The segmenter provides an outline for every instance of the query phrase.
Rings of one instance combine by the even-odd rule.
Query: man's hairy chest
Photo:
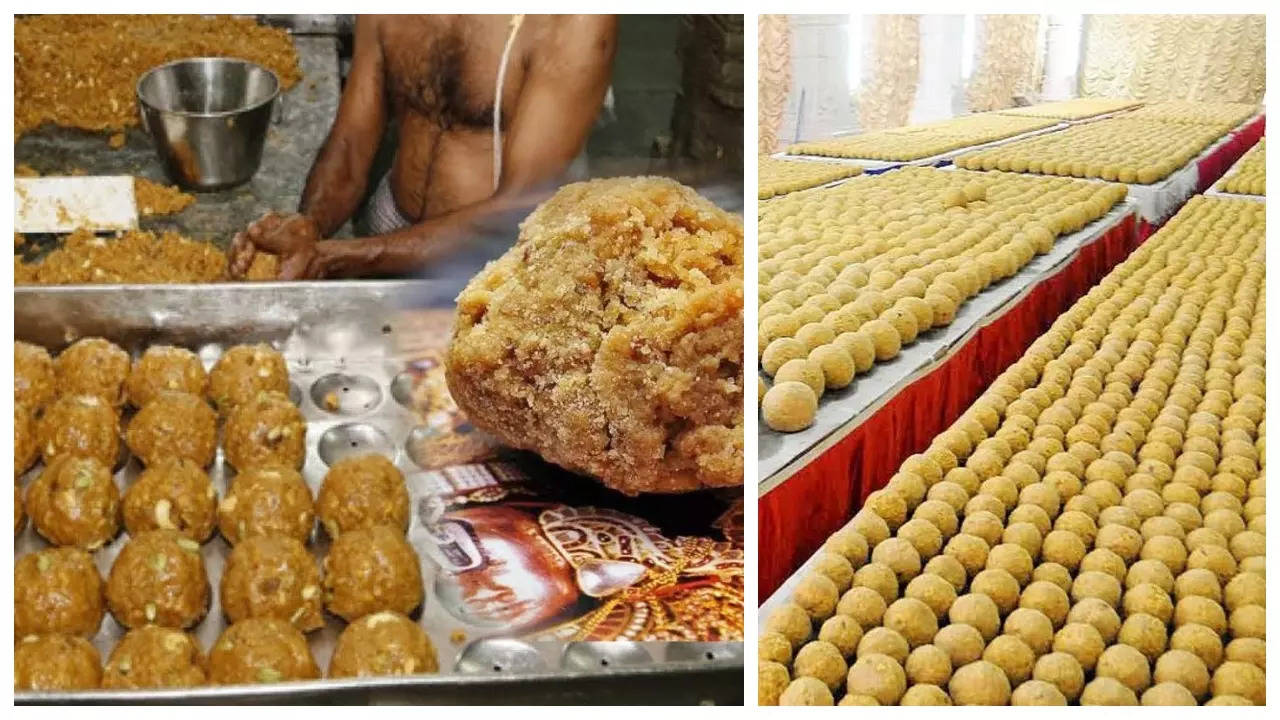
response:
[[[496,17],[478,26],[470,24],[443,28],[405,27],[388,32],[383,39],[389,95],[398,112],[411,112],[429,119],[443,130],[488,129],[492,127],[496,86],[503,47],[507,38],[505,18]],[[524,54],[518,37],[509,62],[503,90],[503,128],[507,125],[524,80]]]

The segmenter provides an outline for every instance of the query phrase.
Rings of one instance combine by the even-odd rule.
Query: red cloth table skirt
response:
[[[1197,192],[1202,193],[1211,188],[1246,151],[1258,142],[1265,132],[1265,114],[1232,134],[1230,139],[1215,151],[1197,162],[1198,176]]]
[[[1248,149],[1252,147],[1265,133],[1265,114],[1232,134],[1232,139],[1213,153],[1197,163],[1197,193],[1203,193],[1212,187]],[[1162,226],[1153,224],[1144,219],[1139,219],[1137,232],[1139,244],[1156,232]]]
[[[1068,308],[1140,244],[1135,218],[1132,214],[1101,237],[1082,248],[1068,266],[1038,284],[1026,297],[977,333],[941,366],[909,385],[834,446],[759,499],[759,602],[763,602],[856,511],[869,493],[885,484],[907,456],[925,449],[931,440],[948,426]]]
[[[1140,244],[1152,236],[1158,230],[1160,226],[1152,224],[1145,219],[1139,219],[1137,229],[1138,244]]]

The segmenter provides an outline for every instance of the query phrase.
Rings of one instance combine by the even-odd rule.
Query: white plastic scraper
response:
[[[21,233],[69,233],[81,228],[96,232],[137,229],[138,219],[133,176],[86,176],[15,178],[15,231]]]

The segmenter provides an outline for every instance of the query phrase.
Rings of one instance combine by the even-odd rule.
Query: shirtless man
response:
[[[298,214],[268,214],[235,237],[231,253],[231,273],[242,276],[259,250],[280,256],[280,279],[407,275],[445,258],[460,247],[485,223],[531,206],[533,194],[555,183],[584,145],[605,96],[616,47],[616,17],[599,15],[565,16],[360,16],[356,23],[353,61],[334,124],[308,176]],[[370,170],[389,117],[398,120],[398,145],[393,165],[369,202],[372,236],[348,240],[327,240],[354,214],[368,187]],[[511,42],[501,98],[501,168],[495,181],[494,139],[495,90],[503,53]]]

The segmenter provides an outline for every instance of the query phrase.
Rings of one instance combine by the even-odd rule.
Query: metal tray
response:
[[[165,343],[192,348],[209,368],[227,346],[248,342],[270,342],[282,352],[289,366],[292,397],[307,420],[307,454],[302,475],[315,493],[330,463],[352,454],[378,452],[391,459],[406,475],[413,512],[408,538],[418,552],[426,593],[418,621],[437,650],[441,672],[435,675],[312,681],[263,686],[223,686],[164,691],[104,691],[15,694],[19,703],[136,702],[304,702],[425,703],[480,702],[632,703],[743,702],[743,645],[739,643],[585,642],[527,642],[520,629],[473,621],[437,595],[444,557],[439,548],[449,541],[440,524],[439,473],[428,472],[429,460],[416,454],[410,441],[423,419],[410,409],[410,385],[403,359],[398,359],[394,328],[399,311],[408,307],[450,307],[437,286],[426,282],[390,281],[176,286],[75,286],[19,288],[15,291],[15,339],[36,343],[56,352],[80,337],[102,335],[136,355],[152,344]],[[212,592],[208,616],[192,630],[207,649],[227,625],[218,600],[219,581],[229,545],[217,534],[202,546]],[[328,614],[326,627],[308,635],[313,655],[323,671],[344,623]],[[105,660],[124,631],[108,613],[94,642]],[[22,554],[48,546],[29,524],[15,540],[15,551]],[[94,555],[104,578],[128,534],[123,534]],[[221,497],[233,472],[224,465],[220,448],[209,474]],[[142,469],[132,457],[115,474],[123,491]],[[319,559],[327,550],[327,538],[317,529],[309,546]],[[339,410],[325,409],[325,397],[337,394]],[[24,485],[40,472],[38,467],[19,480]]]

